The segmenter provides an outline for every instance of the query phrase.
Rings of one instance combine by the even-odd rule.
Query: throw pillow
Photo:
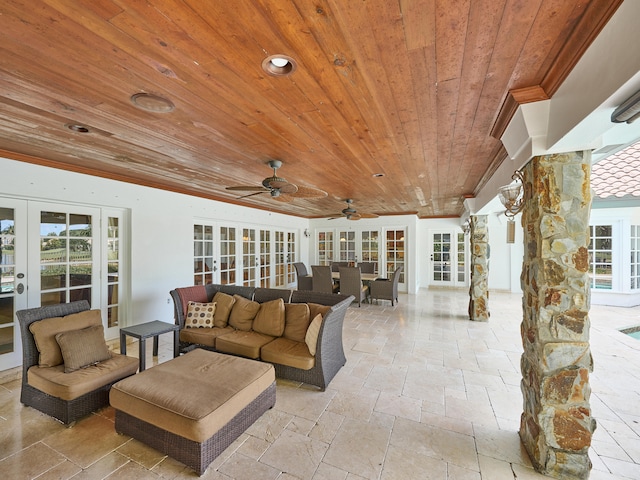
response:
[[[331,306],[324,305],[310,302],[309,301],[308,305],[310,312],[310,317],[311,319],[315,318],[317,314],[321,314],[324,318],[324,316],[331,308]]]
[[[238,330],[245,331],[251,331],[253,321],[260,308],[260,303],[248,299],[236,294],[233,297],[235,301],[229,317],[229,325]]]
[[[282,297],[274,300],[262,303],[253,321],[252,329],[257,332],[275,337],[281,337],[285,328],[285,305]]]
[[[230,314],[235,301],[234,297],[230,295],[221,292],[217,292],[214,296],[212,300],[213,303],[216,303],[216,309],[214,315],[214,326],[216,327],[223,328],[227,327]]]
[[[28,326],[33,335],[36,346],[39,352],[39,365],[43,367],[51,367],[59,365],[63,363],[63,357],[59,346],[55,338],[56,334],[68,331],[82,329],[91,326],[98,325],[102,325],[101,314],[100,310],[94,309],[68,315],[64,317],[54,317],[34,322]]]
[[[317,341],[321,325],[323,318],[321,314],[317,314],[312,321],[306,333],[305,338],[305,342],[311,354],[315,356],[316,351],[317,347]]]
[[[205,327],[212,328],[214,325],[214,315],[216,308],[216,303],[202,303],[190,301],[188,303],[187,314],[185,320],[185,328],[194,328]]]
[[[285,304],[285,325],[283,337],[294,341],[303,342],[305,341],[305,336],[308,329],[311,317],[308,305],[305,303],[291,303],[289,304]]]
[[[104,339],[104,330],[102,325],[97,325],[78,330],[73,330],[56,334],[55,338],[61,350],[65,368],[65,373],[70,373],[85,367],[110,359],[111,355]]]

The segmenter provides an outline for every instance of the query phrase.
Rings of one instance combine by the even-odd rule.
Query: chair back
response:
[[[361,273],[374,274],[375,272],[376,263],[374,262],[362,262],[357,265],[360,269]]]
[[[401,265],[396,268],[393,273],[392,279],[391,279],[393,283],[393,293],[397,299],[398,291],[398,285],[402,270],[403,270],[403,266]]]
[[[328,266],[312,266],[312,289],[314,292],[333,293],[333,282],[331,274],[331,268]]]
[[[340,267],[340,293],[344,295],[353,295],[360,306],[362,300],[366,299],[366,294],[369,288],[363,285],[362,281],[360,268],[356,267]]]
[[[296,271],[296,273],[298,277],[302,276],[306,276],[309,274],[307,269],[304,263],[302,262],[296,262],[293,264]]]
[[[339,272],[339,268],[342,267],[346,267],[348,266],[348,262],[332,262],[331,265],[331,271],[334,272]]]

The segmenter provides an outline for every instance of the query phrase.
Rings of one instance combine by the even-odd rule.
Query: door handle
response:
[[[23,283],[19,283],[16,290],[18,294],[22,294],[24,291],[24,287]]]

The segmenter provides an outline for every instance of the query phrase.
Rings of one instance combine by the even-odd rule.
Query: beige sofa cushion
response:
[[[212,302],[216,303],[216,309],[214,315],[214,326],[219,328],[223,328],[227,326],[230,314],[235,301],[234,297],[230,295],[226,294],[222,292],[216,292],[212,300]]]
[[[315,356],[318,338],[320,329],[323,319],[322,314],[318,313],[311,322],[305,336],[305,342],[309,350],[310,354]]]
[[[304,342],[306,332],[310,322],[310,313],[309,306],[305,303],[291,303],[285,305],[285,327],[282,337],[299,342]]]
[[[183,342],[201,345],[215,348],[215,341],[218,336],[230,333],[234,331],[233,327],[228,326],[223,328],[216,327],[210,328],[189,328],[181,329],[179,335],[179,339]]]
[[[274,337],[266,335],[253,331],[248,331],[236,330],[231,333],[217,337],[215,347],[220,352],[232,354],[254,359],[259,359],[261,347],[274,339]]]
[[[63,364],[62,352],[59,345],[55,338],[56,334],[68,331],[81,329],[96,325],[102,325],[101,312],[97,309],[93,309],[61,317],[55,317],[33,322],[29,327],[39,352],[39,366],[46,367],[51,367]]]
[[[229,317],[229,325],[239,330],[246,331],[251,330],[253,321],[260,308],[260,303],[248,299],[236,294],[233,297],[235,301]]]
[[[315,303],[308,303],[308,304],[310,311],[310,319],[314,319],[317,315],[317,314],[321,314],[324,317],[326,314],[331,308],[330,306],[323,305]]]
[[[274,367],[270,364],[221,354],[200,349],[196,349],[186,354],[158,365],[128,379],[123,380],[114,385],[110,392],[110,403],[114,408],[175,434],[197,442],[204,442],[219,430],[275,381]]]
[[[274,337],[281,337],[285,328],[285,305],[282,297],[268,302],[261,303],[258,312],[253,320],[252,329],[257,332]]]
[[[29,385],[50,395],[65,400],[72,400],[106,385],[133,374],[138,370],[139,362],[137,358],[113,353],[110,359],[89,367],[80,369],[70,373],[65,373],[63,365],[48,367],[33,366],[28,369],[27,378]]]
[[[214,316],[217,304],[214,302],[208,303],[204,303],[189,301],[187,309],[187,313],[185,319],[185,328],[196,328],[205,327],[212,328],[214,325]]]
[[[59,333],[54,336],[60,347],[63,359],[65,369],[65,373],[70,373],[82,368],[110,359],[111,355],[104,339],[104,329],[102,325],[97,325],[86,328]]]
[[[313,368],[315,364],[315,357],[311,355],[305,342],[299,342],[284,337],[280,337],[265,345],[261,349],[261,359],[266,362],[275,363],[305,370]]]

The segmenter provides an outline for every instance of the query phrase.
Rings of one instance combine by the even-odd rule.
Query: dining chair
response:
[[[313,290],[312,281],[312,277],[310,276],[306,267],[303,262],[295,262],[294,267],[296,271],[297,279],[297,286],[298,290]]]
[[[364,273],[371,273],[371,274],[375,273],[376,262],[362,262],[358,264],[358,268],[359,266],[361,272]]]
[[[341,267],[345,267],[349,266],[348,262],[332,262],[331,265],[331,271],[334,272],[339,272],[339,268]]]
[[[389,279],[380,278],[370,283],[370,298],[378,300],[379,299],[390,300],[393,307],[395,302],[398,302],[398,285],[400,276],[404,266],[398,266]]]
[[[312,289],[314,292],[333,293],[337,293],[338,289],[337,285],[334,285],[331,273],[331,266],[311,266],[312,270]]]
[[[363,285],[360,268],[356,267],[340,267],[339,274],[340,272],[340,293],[344,295],[353,295],[358,303],[359,308],[363,300],[366,300],[369,289],[368,285]]]

